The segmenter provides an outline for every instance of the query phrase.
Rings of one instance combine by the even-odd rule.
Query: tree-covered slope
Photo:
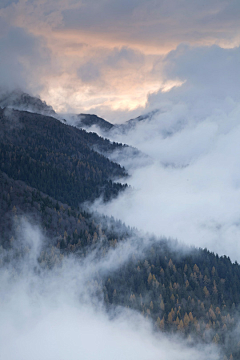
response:
[[[107,277],[105,281],[104,291],[107,304],[119,305],[135,309],[147,317],[152,318],[157,328],[163,331],[178,332],[187,336],[197,337],[205,342],[212,342],[224,344],[229,333],[238,323],[238,311],[240,303],[240,267],[238,263],[233,264],[227,256],[220,257],[210,252],[206,249],[191,249],[187,248],[183,251],[177,243],[165,240],[159,240],[146,247],[142,255],[133,254],[131,261],[127,263],[120,269]]]
[[[153,321],[156,330],[173,333],[177,333],[181,336],[187,337],[190,343],[202,342],[219,344],[229,360],[231,354],[238,360],[240,353],[238,337],[232,335],[237,330],[240,300],[240,268],[239,264],[231,262],[227,256],[220,257],[210,252],[206,249],[183,248],[175,241],[165,239],[149,238],[115,220],[77,210],[52,198],[20,181],[11,179],[5,173],[0,173],[0,216],[1,246],[5,249],[11,249],[17,241],[16,229],[23,215],[33,223],[40,224],[47,241],[39,257],[39,262],[43,267],[52,268],[61,264],[62,259],[70,254],[82,258],[94,251],[98,260],[105,257],[111,251],[116,251],[119,266],[102,273],[92,273],[92,279],[93,287],[98,295],[104,299],[107,310],[112,311],[118,306],[134,309],[145,317]],[[129,255],[118,250],[123,244],[127,245]],[[29,250],[19,248],[19,252]]]
[[[40,225],[46,238],[45,246],[38,259],[40,265],[48,269],[61,265],[62,259],[70,254],[80,260],[88,254],[94,254],[96,260],[103,259],[112,251],[116,251],[116,259],[120,258],[119,265],[102,273],[92,273],[93,288],[99,298],[103,299],[106,309],[112,313],[119,306],[133,309],[152,321],[156,330],[171,333],[176,333],[187,338],[190,344],[197,342],[214,343],[220,346],[226,359],[240,359],[240,344],[238,334],[238,326],[240,299],[240,267],[238,263],[234,263],[226,256],[221,257],[207,250],[184,247],[173,241],[146,236],[118,221],[84,211],[79,209],[79,204],[86,200],[92,200],[102,194],[106,200],[122,191],[126,187],[111,180],[126,176],[125,170],[93,150],[97,143],[109,150],[123,146],[111,143],[97,136],[64,124],[53,118],[26,112],[0,110],[0,262],[3,266],[9,259],[7,252],[15,249],[18,257],[29,249],[19,247],[17,231],[22,217],[29,219],[32,223]],[[119,250],[123,244],[129,245],[124,255]]]
[[[126,171],[117,164],[112,162],[92,149],[94,141],[93,136],[82,130],[66,125],[51,117],[20,111],[12,111],[0,109],[0,169],[16,180],[21,180],[58,200],[73,206],[78,206],[78,204],[87,200],[91,201],[103,194],[104,200],[108,200],[113,196],[117,195],[119,191],[124,190],[126,186],[119,183],[115,183],[111,180],[126,176]],[[98,141],[104,142],[103,138]]]
[[[77,121],[76,122],[76,126],[80,128],[84,127],[86,128],[90,127],[94,125],[98,126],[101,130],[106,131],[107,131],[113,128],[114,126],[114,125],[104,119],[97,116],[98,115],[90,114],[80,114],[75,117],[79,120]]]

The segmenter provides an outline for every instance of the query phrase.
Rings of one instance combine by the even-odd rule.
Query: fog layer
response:
[[[49,241],[43,238],[39,229],[24,221],[19,228],[16,244],[18,249],[22,247],[24,255],[19,258],[13,250],[8,254],[3,251],[1,260],[7,257],[11,260],[9,264],[2,265],[0,269],[0,315],[1,319],[0,330],[0,349],[1,359],[7,360],[78,359],[94,360],[98,359],[138,359],[142,360],[161,359],[185,360],[190,359],[218,359],[218,355],[215,347],[209,346],[198,348],[188,347],[186,343],[175,337],[168,337],[163,334],[154,335],[151,323],[133,311],[119,308],[111,318],[105,311],[101,297],[95,295],[94,274],[98,272],[103,273],[111,272],[117,266],[115,260],[113,265],[113,260],[117,256],[118,248],[111,253],[106,259],[93,262],[91,257],[81,261],[75,258],[66,258],[61,261],[58,266],[50,270],[40,265],[37,259],[43,248],[43,244]]]
[[[224,49],[217,46],[197,48],[181,45],[164,59],[164,73],[166,78],[184,82],[181,86],[174,88],[168,92],[159,92],[149,96],[146,114],[154,110],[158,110],[150,120],[136,121],[134,126],[123,132],[121,127],[110,133],[109,137],[113,140],[122,142],[135,146],[153,159],[153,164],[142,167],[140,161],[137,170],[138,158],[131,159],[133,164],[124,162],[132,176],[128,181],[134,190],[124,194],[107,206],[98,203],[98,209],[109,215],[112,215],[131,225],[159,235],[169,236],[190,244],[208,248],[221,254],[227,254],[234,260],[240,260],[239,238],[240,234],[240,172],[239,168],[240,148],[239,142],[240,134],[240,107],[239,72],[240,48]],[[122,161],[120,154],[117,160]]]

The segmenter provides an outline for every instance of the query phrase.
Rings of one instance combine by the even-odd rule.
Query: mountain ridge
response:
[[[240,266],[237,262],[232,263],[228,256],[219,256],[205,249],[187,248],[170,239],[156,237],[141,233],[112,218],[108,218],[101,215],[87,212],[84,206],[86,201],[91,202],[100,197],[105,201],[109,201],[128,189],[127,184],[117,183],[122,179],[127,179],[128,174],[125,169],[94,150],[97,146],[104,152],[112,152],[126,148],[121,144],[113,143],[94,134],[63,123],[54,117],[6,108],[0,109],[0,214],[1,218],[0,259],[0,267],[8,264],[13,253],[15,259],[22,258],[30,250],[26,247],[21,247],[18,241],[17,229],[21,227],[21,221],[25,216],[30,222],[39,224],[46,238],[43,249],[37,260],[41,268],[51,269],[62,265],[64,257],[71,255],[79,262],[91,253],[92,261],[103,259],[110,253],[120,250],[126,245],[129,252],[126,261],[120,262],[114,271],[92,274],[93,296],[101,297],[107,312],[114,315],[120,307],[132,309],[153,322],[154,330],[179,335],[180,339],[187,339],[190,345],[199,344],[216,344],[226,359],[240,358],[240,347],[237,335],[240,304]]]
[[[117,195],[118,191],[125,189],[126,185],[114,182],[115,179],[126,177],[127,173],[123,168],[92,149],[93,135],[87,133],[87,132],[65,124],[53,118],[48,116],[15,110],[8,111],[0,110],[0,134],[1,138],[0,149],[1,164],[0,169],[5,172],[11,177],[27,182],[29,186],[41,185],[40,190],[54,197],[63,202],[69,202],[74,206],[86,200],[91,201],[103,194],[105,200]],[[53,178],[58,181],[61,191],[54,185]],[[100,138],[94,135],[94,137],[105,144]],[[112,146],[108,141],[105,146]]]

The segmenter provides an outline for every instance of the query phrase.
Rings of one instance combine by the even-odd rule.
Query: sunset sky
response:
[[[0,83],[9,89],[20,87],[34,95],[38,94],[58,112],[87,112],[96,113],[113,122],[120,122],[141,114],[147,104],[149,94],[168,90],[172,87],[183,83],[186,79],[178,74],[174,78],[166,69],[167,57],[172,50],[184,48],[205,49],[214,45],[226,48],[238,47],[240,40],[240,2],[236,0],[122,0],[87,0],[1,0],[0,5]]]
[[[107,360],[157,359],[178,360],[218,360],[223,358],[217,343],[225,348],[240,336],[239,312],[234,319],[236,291],[231,289],[237,275],[237,265],[230,266],[227,259],[220,265],[219,258],[200,252],[196,249],[205,249],[240,263],[240,0],[0,0],[0,99],[2,128],[1,139],[21,138],[14,149],[10,141],[2,144],[3,156],[10,161],[7,166],[14,179],[3,175],[5,182],[24,190],[24,196],[2,194],[8,223],[13,217],[17,235],[9,239],[4,233],[0,261],[0,345],[1,359],[48,360],[58,359]],[[152,299],[160,283],[153,281],[135,302],[135,290],[125,285],[124,267],[133,273],[129,283],[140,289],[143,283],[134,260],[141,262],[149,273],[154,265],[147,261],[149,248],[150,259],[157,258],[156,272],[165,250],[170,258],[172,248],[178,264],[173,286],[176,296],[170,298],[177,315],[181,309],[185,326],[184,308],[194,318],[190,329],[197,329],[185,342],[183,336],[164,331],[155,336],[154,330],[160,323],[150,320],[155,311]],[[58,257],[54,247],[59,235],[46,237],[48,225],[52,235],[62,218],[52,218],[50,205],[44,211],[34,197],[35,192],[40,194],[45,209],[45,200],[55,192],[57,201],[65,201],[57,184],[64,185],[68,178],[63,176],[71,167],[61,154],[68,146],[70,155],[79,166],[79,208],[83,215],[76,247],[65,234]],[[22,101],[15,105],[8,93],[17,89],[41,98],[57,112],[55,120],[47,116],[27,115],[23,111],[42,112],[33,100],[29,107]],[[124,144],[118,147],[70,126],[82,127],[81,117],[71,115],[81,113],[96,114],[117,125],[107,131],[95,124],[87,129],[113,142]],[[91,183],[87,189],[90,200],[97,193],[110,189],[122,189],[117,185],[104,188],[103,176],[129,186],[108,201],[103,201],[103,194],[93,202],[81,203],[81,179],[85,177]],[[120,179],[110,172],[110,165],[99,167],[93,153],[84,156],[88,147],[124,167],[128,176]],[[123,307],[112,310],[104,285],[110,282],[114,307],[116,290],[110,278],[114,272],[119,280]],[[200,284],[206,297],[206,324],[189,312],[195,301],[200,310]],[[186,270],[192,280],[199,278],[200,282],[187,284],[178,279],[184,259],[192,266]],[[227,276],[219,279],[217,293],[213,263],[222,272],[229,268]],[[224,290],[229,291],[229,302],[224,303],[221,292],[226,278],[231,280]],[[11,168],[11,154],[14,165],[21,156],[21,177]],[[72,210],[62,222],[71,224],[71,233],[75,236]],[[201,272],[194,271],[199,261],[208,276],[202,285]],[[46,167],[49,178],[45,199],[42,172]],[[92,244],[81,248],[91,237],[95,224],[99,242],[95,244],[95,231]],[[224,326],[215,324],[212,303],[218,317],[224,319]],[[95,174],[97,191],[88,175],[87,165]],[[76,137],[80,147],[75,151],[70,142],[71,136]],[[159,255],[152,246],[164,238]],[[32,158],[30,144],[34,144],[38,165]],[[159,294],[158,300],[159,318],[164,319]],[[135,303],[141,303],[144,316],[137,313]],[[135,311],[125,307],[127,296]],[[58,143],[54,128],[58,134],[67,134]],[[187,299],[178,300],[177,288]],[[165,316],[168,330],[173,319]],[[21,124],[38,133],[25,132]],[[37,127],[31,125],[28,118],[38,121]],[[183,335],[178,318],[174,323]],[[69,183],[63,188],[65,193],[71,191]],[[24,201],[31,196],[33,207]],[[211,326],[220,333],[213,337]],[[41,146],[40,136],[47,136]],[[69,249],[76,249],[76,259]],[[105,242],[111,244],[105,253]],[[222,343],[226,326],[226,342]],[[55,167],[54,146],[57,146]],[[72,204],[62,204],[66,210]],[[133,276],[136,268],[137,283]],[[202,301],[200,315],[205,306]],[[107,175],[101,175],[100,167]],[[82,161],[86,157],[86,168]],[[18,200],[25,212],[18,205]]]

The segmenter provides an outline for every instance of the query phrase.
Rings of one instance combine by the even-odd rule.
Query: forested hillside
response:
[[[76,126],[80,128],[85,127],[87,128],[92,126],[94,125],[98,126],[101,130],[106,131],[107,131],[113,128],[114,126],[114,125],[107,121],[93,114],[80,114],[76,116],[77,120],[76,122]]]
[[[239,345],[234,336],[229,344],[229,332],[234,331],[237,325],[240,294],[240,267],[237,263],[233,264],[227,256],[220,257],[210,252],[206,249],[197,249],[183,248],[177,243],[169,240],[149,238],[146,246],[146,238],[136,230],[131,229],[120,222],[80,211],[60,202],[33,188],[28,186],[24,182],[11,179],[5,174],[1,172],[0,176],[1,192],[1,213],[1,244],[4,249],[10,249],[16,246],[16,229],[22,216],[36,224],[40,224],[48,241],[44,250],[39,258],[40,265],[50,268],[60,265],[63,257],[73,253],[78,257],[85,256],[95,249],[98,257],[106,256],[110,249],[117,249],[118,245],[133,238],[138,245],[131,255],[129,261],[120,266],[117,270],[106,275],[93,274],[93,281],[96,291],[101,292],[108,310],[112,309],[116,306],[129,307],[139,312],[145,317],[153,320],[156,330],[167,332],[176,332],[187,337],[189,342],[202,341],[208,343],[213,342],[222,346],[228,357],[233,354],[236,359],[239,355]],[[19,248],[20,253],[28,250]]]
[[[30,187],[21,181],[12,179],[0,171],[0,211],[1,223],[0,221],[1,244],[5,249],[9,249],[15,236],[15,231],[19,220],[22,216],[35,224],[40,224],[45,234],[49,240],[49,247],[53,246],[65,253],[82,251],[84,253],[88,252],[90,247],[97,243],[97,238],[99,241],[99,235],[103,240],[104,232],[108,231],[108,237],[109,241],[117,235],[118,240],[130,235],[132,231],[121,223],[113,220],[106,220],[101,216],[98,220],[86,211],[81,211],[67,204],[60,202],[35,188]],[[112,221],[112,230],[108,230],[108,224]]]
[[[25,181],[29,185],[38,189],[60,201],[76,206],[87,200],[90,201],[102,195],[105,201],[117,195],[119,191],[124,190],[126,186],[111,181],[127,175],[124,169],[119,165],[108,160],[107,158],[92,150],[93,144],[104,143],[105,148],[112,147],[109,141],[105,142],[96,135],[90,134],[82,130],[63,124],[59,121],[51,117],[20,111],[11,111],[0,109],[0,169],[13,179]]]
[[[210,252],[206,249],[186,249],[182,251],[178,244],[167,240],[155,241],[145,249],[143,256],[133,255],[131,261],[105,279],[104,288],[105,300],[108,306],[121,305],[132,308],[142,313],[143,316],[150,318],[154,321],[157,330],[178,333],[187,337],[189,341],[200,341],[219,344],[223,345],[229,357],[234,352],[234,358],[238,359],[240,355],[240,341],[233,336],[229,345],[229,335],[238,324],[238,311],[240,303],[240,267],[238,263],[232,264],[229,258],[225,256],[221,257]]]
[[[153,322],[155,330],[178,334],[188,339],[189,344],[198,343],[215,343],[221,347],[226,359],[240,359],[240,343],[237,336],[232,336],[237,330],[240,300],[240,267],[238,263],[232,263],[227,256],[220,257],[206,249],[184,248],[175,241],[150,237],[126,226],[119,221],[96,214],[91,214],[81,209],[81,203],[87,200],[91,201],[102,194],[106,201],[127,187],[112,180],[128,176],[124,169],[93,150],[93,148],[99,146],[106,151],[123,148],[121,144],[113,144],[97,136],[64,124],[54,118],[25,112],[0,110],[0,199],[1,265],[9,261],[8,252],[14,248],[18,257],[29,250],[17,244],[18,238],[17,231],[22,218],[28,219],[31,223],[40,225],[47,242],[37,261],[42,267],[51,269],[55,266],[61,266],[63,258],[71,254],[80,260],[93,251],[96,258],[105,258],[111,249],[118,251],[119,245],[129,243],[129,258],[121,263],[114,271],[92,274],[92,284],[98,297],[103,299],[107,311],[112,312],[118,306],[134,309]]]

